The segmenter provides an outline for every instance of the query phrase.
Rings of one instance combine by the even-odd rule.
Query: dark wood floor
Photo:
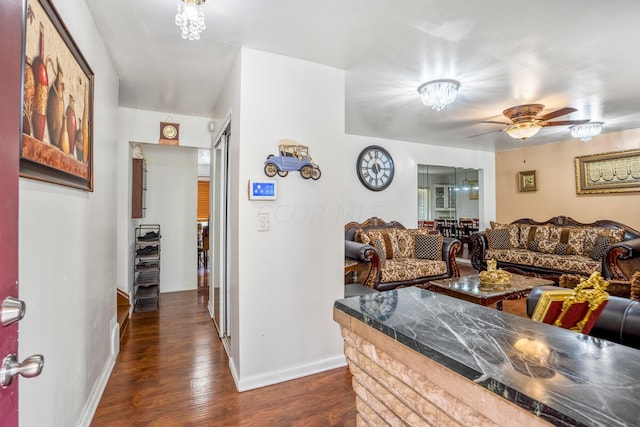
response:
[[[260,389],[237,393],[230,373],[227,356],[207,311],[208,291],[208,275],[200,275],[197,291],[176,292],[161,294],[158,312],[133,313],[114,369],[91,426],[346,426],[355,426],[355,396],[351,386],[351,375],[346,367]],[[504,302],[504,311],[524,316],[524,300]],[[468,264],[460,264],[461,275],[474,274],[475,270]]]
[[[198,290],[161,294],[158,312],[133,313],[115,367],[95,415],[91,426],[355,426],[355,395],[351,387],[351,375],[346,367],[259,389],[238,393],[230,373],[227,356],[207,311],[208,287],[200,281]]]

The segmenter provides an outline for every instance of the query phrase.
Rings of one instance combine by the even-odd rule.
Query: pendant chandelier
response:
[[[190,40],[200,40],[200,33],[206,28],[204,16],[204,4],[206,0],[179,0],[178,5],[178,13],[176,14],[175,21],[176,25],[180,27],[182,38]]]

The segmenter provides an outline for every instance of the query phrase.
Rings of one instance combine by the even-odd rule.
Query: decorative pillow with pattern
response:
[[[538,243],[540,243],[536,240],[532,240],[528,242],[527,247],[528,250],[534,252],[538,252]]]
[[[507,229],[509,233],[510,244],[513,249],[519,247],[520,229],[520,224],[501,224],[490,220],[491,229]]]
[[[383,268],[386,262],[387,258],[386,251],[386,247],[384,242],[385,241],[379,238],[375,238],[372,243],[375,249],[378,254],[380,264],[380,268]]]
[[[559,242],[561,241],[562,227],[556,226],[551,225],[550,227],[549,225],[549,240]]]
[[[416,234],[415,239],[415,258],[420,259],[434,260],[438,261],[442,260],[442,255],[443,239],[442,235]]]
[[[610,238],[610,244],[612,244],[620,242],[624,240],[625,230],[623,229],[614,229],[602,228],[600,232],[599,231],[599,235],[604,236],[606,236]]]
[[[548,241],[551,229],[551,228],[552,227],[544,225],[546,226],[536,226],[536,229],[534,239],[539,241],[540,242],[544,241]]]
[[[583,251],[583,255],[590,256],[592,250],[595,244],[597,238],[604,229],[602,228],[594,228],[588,227],[590,228],[586,228],[587,233],[584,242]]]
[[[558,255],[571,255],[575,254],[575,252],[571,246],[566,243],[561,242],[556,244],[554,253]]]
[[[588,233],[585,228],[580,228],[576,227],[569,230],[568,244],[573,247],[577,254],[584,254],[585,242],[587,238]]]
[[[556,252],[557,245],[562,244],[558,241],[553,241],[555,240],[544,240],[538,241],[537,248],[537,252],[549,254],[557,253]]]
[[[599,235],[596,239],[593,247],[591,251],[589,257],[597,261],[601,261],[606,253],[607,249],[611,243],[611,237]]]
[[[358,229],[355,234],[354,239],[354,241],[365,244],[370,244],[371,242],[368,236],[364,231],[363,229]]]
[[[486,234],[488,242],[489,249],[511,249],[511,245],[509,233],[508,229],[504,228],[498,229],[486,229]]]
[[[413,237],[410,232],[410,230],[396,228],[391,231],[392,239],[393,244],[394,258],[408,258],[413,257],[414,252],[414,244]]]
[[[397,258],[400,254],[399,243],[397,237],[397,233],[398,229],[392,228],[384,229],[383,235],[385,246],[386,244],[387,259],[392,259]]]
[[[524,249],[529,249],[529,243],[535,239],[535,237],[537,226],[525,225],[520,225],[520,231],[519,242],[518,247]]]
[[[633,274],[631,278],[630,291],[630,297],[632,300],[636,300],[640,301],[640,271],[638,271]]]

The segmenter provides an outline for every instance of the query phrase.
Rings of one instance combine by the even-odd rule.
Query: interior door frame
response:
[[[212,259],[213,263],[212,286],[210,290],[210,312],[227,352],[229,352],[231,338],[230,334],[229,297],[229,265],[228,252],[229,248],[228,195],[228,180],[229,147],[231,130],[230,116],[224,124],[212,151],[213,158],[211,174],[214,178],[212,189],[212,198],[214,202],[213,237],[213,244],[209,246],[214,251]],[[216,283],[220,288],[218,301],[214,300],[216,293],[215,289]],[[215,303],[218,307],[218,318],[214,314]]]

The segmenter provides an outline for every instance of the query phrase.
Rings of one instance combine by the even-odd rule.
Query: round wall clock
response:
[[[364,149],[358,157],[356,165],[357,174],[359,179],[364,186],[373,191],[381,191],[388,187],[392,181],[394,176],[394,165],[392,157],[387,150],[380,146],[372,145]]]
[[[166,125],[162,130],[162,132],[163,136],[167,139],[172,139],[176,137],[178,132],[177,131],[176,127],[172,125]]]
[[[159,143],[169,145],[179,145],[179,123],[160,122],[160,139]]]

